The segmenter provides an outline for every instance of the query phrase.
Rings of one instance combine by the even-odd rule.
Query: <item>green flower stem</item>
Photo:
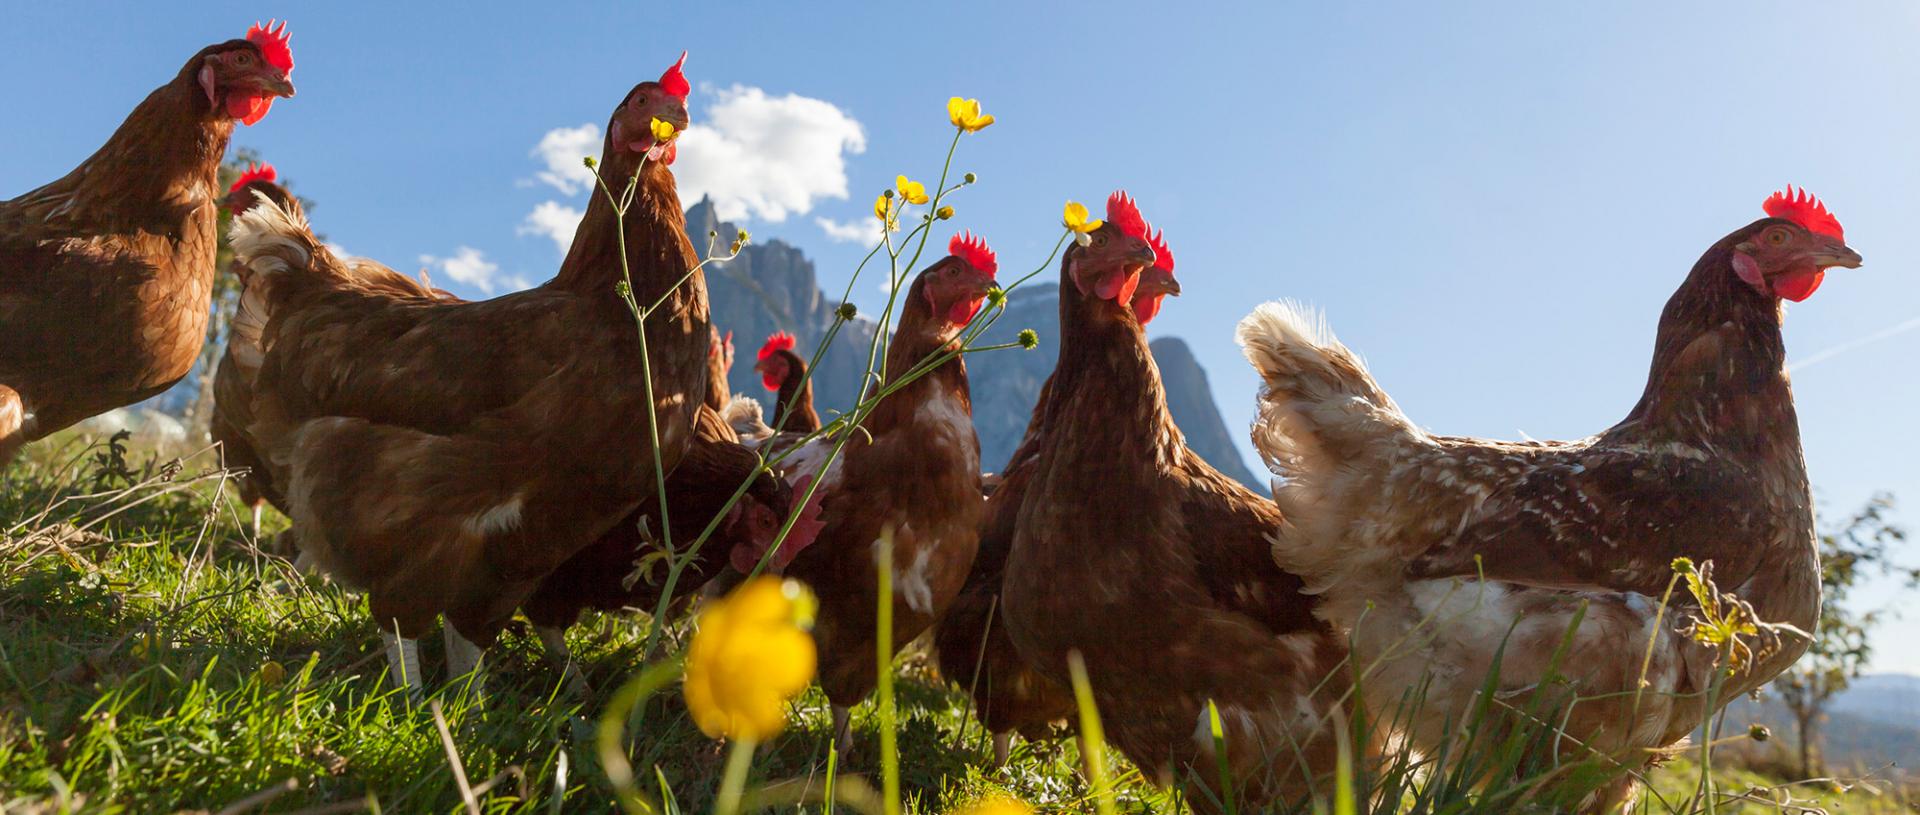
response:
[[[722,783],[716,797],[715,808],[717,815],[735,815],[739,810],[743,792],[752,762],[756,743],[753,739],[738,738],[733,741],[725,768]]]
[[[1092,692],[1083,657],[1076,649],[1068,653],[1068,663],[1071,681],[1080,719],[1082,742],[1082,756],[1087,768],[1099,815],[1116,815],[1116,807],[1105,754],[1104,732]]]
[[[617,799],[624,812],[630,815],[655,815],[661,811],[659,806],[638,788],[623,742],[625,724],[630,716],[646,699],[680,677],[684,666],[677,656],[651,666],[617,690],[602,713],[597,728],[597,746],[602,768],[615,790]]]
[[[899,766],[893,674],[891,670],[893,630],[892,550],[895,532],[890,524],[883,528],[875,554],[878,575],[876,643],[877,684],[875,693],[881,728],[882,791],[886,815],[899,815],[901,810]]]

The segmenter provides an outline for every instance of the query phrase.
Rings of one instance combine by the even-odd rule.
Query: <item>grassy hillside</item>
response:
[[[243,513],[221,495],[224,475],[206,452],[173,462],[72,439],[35,446],[0,482],[0,796],[0,811],[173,812],[178,811],[459,812],[466,782],[484,812],[608,812],[613,793],[596,755],[595,730],[610,693],[639,669],[647,622],[640,616],[592,616],[570,634],[592,690],[583,698],[571,695],[528,632],[510,632],[488,658],[493,677],[486,689],[444,687],[420,703],[386,690],[379,638],[360,598],[293,571],[287,561],[245,536]],[[898,668],[903,789],[910,812],[944,812],[998,789],[1051,811],[1094,811],[1071,740],[1017,745],[1011,767],[986,771],[987,739],[966,714],[966,696],[950,689],[917,657],[908,656]],[[709,810],[726,752],[694,727],[672,688],[646,703],[628,728],[631,758],[650,791],[669,790],[675,811]],[[1746,772],[1725,772],[1718,812],[1894,812],[1905,811],[1892,793],[1821,782],[1794,786]],[[792,711],[796,726],[765,747],[753,770],[756,780],[820,779],[830,739],[825,700],[812,691]],[[1425,769],[1399,779],[1405,790],[1376,802],[1374,811],[1490,812],[1533,811],[1502,789],[1435,794]],[[1680,760],[1659,771],[1642,812],[1699,812],[1696,768]],[[843,774],[875,774],[879,750],[872,704],[857,710],[858,750],[841,768],[843,788],[859,788]],[[1175,803],[1130,772],[1121,775],[1120,809],[1168,811]],[[422,643],[429,679],[441,676],[438,638]],[[677,649],[688,632],[680,622],[665,640]],[[436,706],[446,717],[446,739],[435,720]]]

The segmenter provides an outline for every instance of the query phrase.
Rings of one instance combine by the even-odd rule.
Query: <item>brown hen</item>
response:
[[[692,443],[695,412],[706,396],[707,296],[669,168],[674,145],[657,142],[649,125],[655,118],[685,128],[687,83],[676,64],[661,80],[637,85],[613,112],[597,172],[616,194],[638,173],[638,185],[623,225],[607,195],[594,195],[558,276],[540,287],[477,303],[441,303],[368,292],[315,240],[303,220],[266,201],[237,220],[234,246],[252,270],[233,329],[235,367],[252,384],[252,419],[245,430],[267,454],[275,482],[282,485],[302,552],[338,581],[366,592],[398,676],[417,684],[417,638],[444,614],[455,673],[464,673],[547,575],[626,517],[659,487],[652,462],[656,453],[669,473]],[[623,247],[632,266],[633,296],[643,308],[658,304],[645,323],[645,353],[622,295]],[[643,372],[650,364],[654,403],[647,404]],[[648,413],[658,426],[658,448],[650,441]]]
[[[163,393],[187,374],[203,346],[215,268],[218,168],[237,118],[250,126],[264,117],[274,98],[293,96],[286,33],[255,25],[246,37],[210,46],[191,57],[171,81],[149,94],[100,149],[63,178],[0,204],[0,466],[23,445],[94,415]]]
[[[1592,812],[1611,810],[1633,793],[1632,771],[1685,737],[1713,712],[1708,692],[1720,667],[1733,668],[1716,698],[1723,703],[1770,680],[1805,651],[1820,608],[1820,575],[1809,489],[1785,364],[1781,298],[1805,299],[1830,267],[1859,265],[1835,218],[1803,195],[1777,195],[1765,205],[1770,216],[1734,231],[1707,249],[1661,314],[1648,385],[1627,419],[1598,435],[1572,442],[1507,442],[1432,435],[1418,428],[1314,315],[1290,304],[1268,303],[1242,322],[1238,336],[1265,383],[1254,441],[1282,481],[1273,498],[1290,519],[1272,548],[1279,563],[1306,577],[1322,616],[1350,632],[1370,702],[1390,706],[1423,692],[1424,703],[1401,723],[1422,748],[1439,747],[1493,681],[1501,709],[1549,716],[1563,733],[1542,761],[1597,758],[1618,763],[1621,779],[1597,790],[1568,787],[1558,804]],[[1712,566],[1712,580],[1738,598],[1726,604],[1758,627],[1748,655],[1719,652],[1681,633],[1702,611],[1684,586],[1662,607],[1681,557]],[[1529,705],[1559,708],[1543,715]]]
[[[1166,407],[1165,392],[1133,306],[1141,271],[1155,262],[1144,222],[1129,199],[1117,192],[1108,204],[1108,218],[1084,246],[1070,247],[1062,259],[1061,345],[1033,464],[1005,569],[1002,605],[1007,632],[1022,661],[1057,686],[1068,686],[1070,656],[1077,652],[1084,661],[1109,740],[1150,777],[1169,784],[1181,772],[1209,792],[1192,797],[1201,809],[1218,808],[1224,800],[1206,720],[1209,700],[1217,705],[1225,727],[1233,795],[1239,802],[1295,801],[1334,766],[1331,724],[1340,686],[1330,675],[1345,657],[1332,631],[1314,619],[1300,580],[1275,566],[1266,540],[1284,524],[1274,506],[1207,465],[1187,448]]]

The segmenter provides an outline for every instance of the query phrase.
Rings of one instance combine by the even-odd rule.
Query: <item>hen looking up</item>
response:
[[[774,432],[812,433],[820,428],[822,423],[814,408],[812,382],[806,361],[794,352],[796,340],[791,333],[779,332],[769,337],[758,353],[755,371],[761,374],[763,386],[777,394],[771,426]]]
[[[1070,690],[1033,671],[1021,659],[1007,635],[999,606],[1006,562],[1022,506],[1036,467],[1054,377],[1050,375],[1032,412],[1028,429],[1005,467],[998,487],[989,496],[975,561],[964,586],[935,631],[935,647],[942,673],[970,690],[983,725],[994,735],[995,766],[1007,763],[1013,731],[1032,739],[1045,734],[1052,723],[1070,717],[1076,706]],[[1156,258],[1153,266],[1143,271],[1131,302],[1137,321],[1143,326],[1153,320],[1166,296],[1180,294],[1172,255],[1159,232],[1148,237]]]
[[[1858,266],[1860,257],[1843,244],[1841,226],[1818,202],[1802,194],[1777,194],[1764,205],[1769,217],[1740,228],[1709,248],[1664,308],[1645,392],[1625,420],[1596,436],[1572,442],[1518,443],[1431,435],[1417,428],[1317,318],[1287,304],[1265,304],[1240,324],[1239,341],[1266,383],[1253,439],[1282,481],[1274,499],[1291,521],[1274,543],[1276,559],[1306,577],[1324,618],[1351,629],[1357,664],[1374,665],[1368,699],[1389,704],[1430,680],[1412,735],[1425,747],[1441,742],[1498,665],[1499,689],[1512,697],[1531,693],[1575,619],[1580,621],[1556,685],[1582,698],[1559,720],[1571,758],[1587,757],[1580,744],[1638,768],[1649,759],[1645,748],[1674,744],[1703,721],[1716,654],[1677,631],[1700,612],[1682,588],[1662,624],[1659,608],[1679,556],[1713,564],[1712,578],[1749,604],[1758,621],[1814,629],[1821,589],[1810,498],[1781,337],[1782,300],[1810,297],[1829,266]],[[1771,679],[1808,647],[1804,637],[1788,634],[1739,667],[1717,698],[1729,700]],[[1632,792],[1623,782],[1581,805],[1596,812]]]
[[[295,93],[288,77],[293,65],[284,30],[254,26],[245,37],[207,47],[188,60],[173,80],[149,94],[100,149],[63,178],[0,205],[0,466],[22,445],[96,414],[162,393],[187,374],[204,343],[216,257],[217,171],[237,118],[249,126],[264,117],[274,98]]]
[[[1005,567],[1003,607],[1007,631],[1023,662],[1053,683],[1066,687],[1070,652],[1082,654],[1109,739],[1149,775],[1169,784],[1177,771],[1190,770],[1201,784],[1215,788],[1218,777],[1205,715],[1209,699],[1218,704],[1226,729],[1229,765],[1240,801],[1263,801],[1300,794],[1302,777],[1332,770],[1333,744],[1323,725],[1339,688],[1321,686],[1344,655],[1337,638],[1314,618],[1297,580],[1272,562],[1267,538],[1283,525],[1273,505],[1212,469],[1191,452],[1167,411],[1164,390],[1133,306],[1141,271],[1156,262],[1145,225],[1129,197],[1117,192],[1108,203],[1108,217],[1086,246],[1070,247],[1062,260],[1061,343],[1028,483]]]
[[[973,427],[965,361],[957,354],[880,401],[846,444],[843,457],[823,476],[821,517],[825,526],[815,544],[792,555],[789,543],[772,560],[793,557],[785,573],[812,585],[821,600],[815,630],[819,651],[819,681],[835,708],[837,732],[844,744],[849,738],[847,710],[862,700],[876,685],[877,548],[888,530],[892,533],[893,650],[899,649],[933,625],[959,590],[974,556],[982,507],[978,443]],[[949,255],[918,273],[905,295],[898,329],[886,352],[884,382],[899,382],[925,360],[956,350],[960,332],[974,317],[993,286],[998,261],[984,243],[966,234],[950,241]],[[796,493],[803,479],[815,477],[821,457],[804,448],[794,455]],[[831,447],[836,440],[822,438],[810,443],[820,451]]]
[[[235,373],[231,344],[216,367],[213,385],[215,401],[209,427],[211,438],[220,444],[226,466],[248,471],[235,482],[243,502],[252,509],[252,525],[255,538],[260,534],[262,503],[268,503],[285,513],[287,503],[272,482],[271,472],[243,430],[251,420],[251,393],[244,378]],[[270,165],[251,165],[229,189],[220,206],[235,217],[250,210],[263,197],[289,213],[304,217],[298,200],[276,182],[276,169]],[[453,302],[458,300],[449,293],[433,288],[424,280],[416,281],[370,259],[342,259],[354,281],[370,290],[401,297],[411,296]],[[230,267],[243,282],[251,272],[237,258]]]
[[[660,460],[670,473],[692,441],[694,414],[706,396],[707,294],[669,170],[674,145],[657,142],[649,125],[655,118],[685,129],[687,82],[676,63],[659,81],[638,84],[612,113],[598,173],[616,193],[639,171],[638,185],[622,226],[607,195],[594,195],[558,276],[537,288],[477,303],[442,303],[370,293],[354,285],[342,263],[320,247],[301,220],[266,202],[239,219],[234,246],[252,270],[236,321],[234,356],[253,393],[253,418],[246,430],[268,454],[275,482],[283,485],[302,551],[343,584],[366,591],[399,675],[417,683],[417,638],[444,613],[457,674],[469,668],[545,576],[624,518],[657,489],[648,415],[658,421]],[[644,324],[655,402],[647,404],[634,318],[619,294],[622,246],[632,262],[633,296],[641,305],[660,303]]]

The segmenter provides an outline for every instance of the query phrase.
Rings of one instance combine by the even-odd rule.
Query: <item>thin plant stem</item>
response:
[[[751,766],[756,743],[753,739],[738,738],[733,741],[725,768],[722,783],[716,797],[715,808],[716,815],[735,815],[739,810],[743,792]]]

